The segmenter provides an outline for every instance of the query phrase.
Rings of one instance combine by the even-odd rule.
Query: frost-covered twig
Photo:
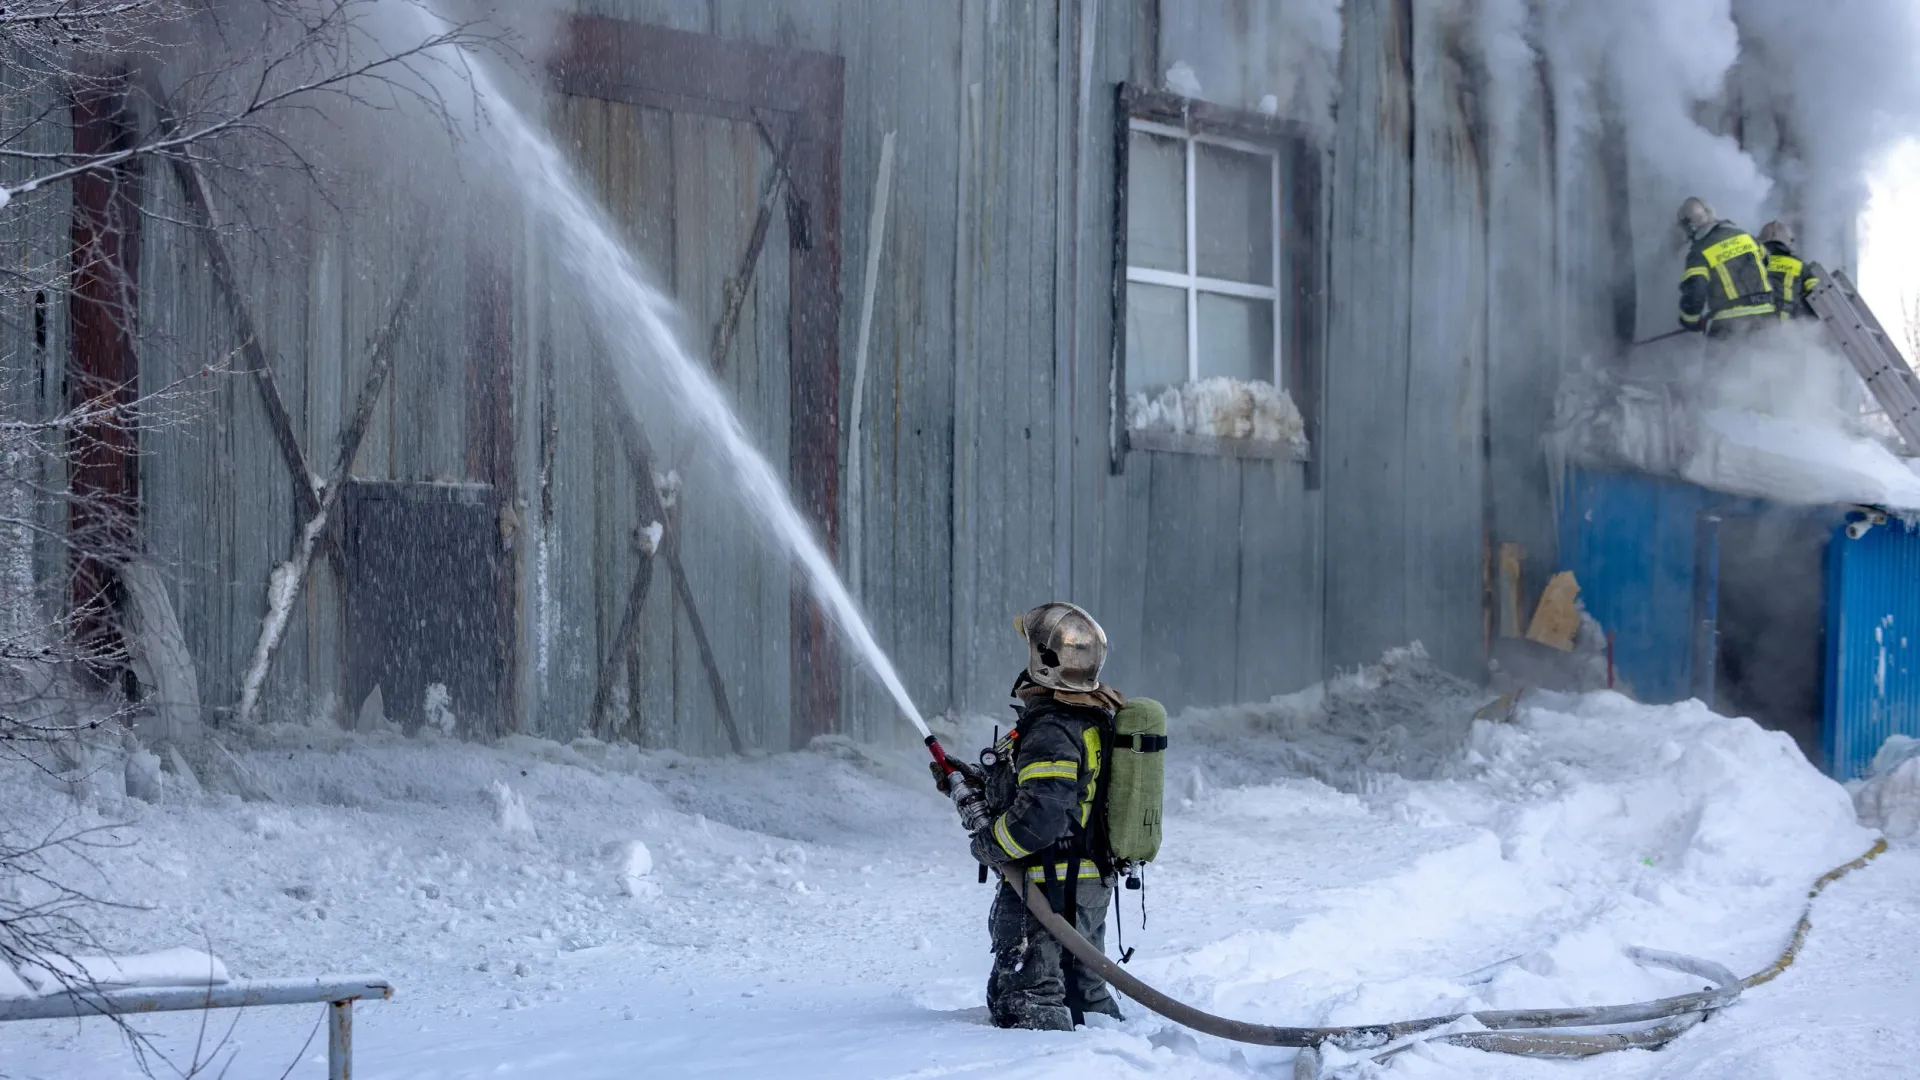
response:
[[[332,0],[318,5],[272,0],[259,6],[270,15],[269,22],[294,27],[293,41],[259,59],[240,57],[231,69],[196,75],[198,85],[237,86],[238,93],[214,95],[209,107],[189,113],[163,130],[124,148],[94,153],[67,150],[27,150],[0,141],[0,158],[40,164],[33,174],[0,189],[0,208],[14,197],[140,158],[178,156],[201,144],[246,131],[293,152],[292,158],[305,164],[305,158],[283,138],[277,116],[287,110],[314,108],[310,99],[331,97],[362,105],[373,103],[366,90],[369,84],[381,86],[390,100],[407,97],[443,114],[449,105],[439,94],[436,81],[421,76],[420,65],[461,68],[468,46],[489,42],[472,23],[455,24],[399,47],[385,48],[366,22],[374,14],[372,0]],[[178,19],[179,7],[169,0],[151,0],[147,3],[106,5],[97,21],[134,20],[137,28],[160,19]],[[245,70],[257,61],[258,71]]]

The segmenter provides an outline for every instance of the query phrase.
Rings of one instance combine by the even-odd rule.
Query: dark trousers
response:
[[[989,1012],[996,1026],[1049,1030],[1072,1030],[1072,1006],[1084,1012],[1121,1017],[1105,982],[1082,964],[1071,963],[1074,1000],[1070,1001],[1066,970],[1072,958],[1004,880],[998,885],[988,920],[994,959],[987,990]],[[1109,883],[1091,879],[1081,881],[1076,892],[1076,929],[1097,947],[1104,949],[1105,924],[1109,905]]]

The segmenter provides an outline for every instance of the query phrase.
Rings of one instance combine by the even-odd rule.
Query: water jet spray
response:
[[[476,111],[475,126],[493,140],[527,207],[553,226],[548,232],[561,257],[554,262],[574,278],[578,293],[586,299],[602,342],[614,358],[628,406],[637,413],[642,394],[664,392],[696,433],[707,440],[731,470],[743,499],[776,543],[797,561],[813,594],[949,773],[953,770],[816,536],[766,457],[756,448],[720,386],[673,330],[675,303],[620,240],[605,210],[588,193],[552,138],[528,120],[496,81],[483,56],[463,56]],[[411,3],[410,7],[429,36],[447,34],[452,26],[426,7]]]

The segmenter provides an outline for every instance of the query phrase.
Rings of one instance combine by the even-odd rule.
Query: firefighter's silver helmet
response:
[[[1689,196],[1681,205],[1678,215],[1678,223],[1690,239],[1696,239],[1712,227],[1717,221],[1712,207],[1698,196]]]
[[[1091,692],[1100,689],[1099,677],[1106,658],[1108,644],[1103,628],[1083,609],[1068,602],[1051,602],[1034,608],[1016,618],[1015,625],[1028,645],[1028,674],[1037,684],[1053,689],[1074,692]]]
[[[1791,227],[1783,221],[1775,220],[1768,222],[1762,229],[1758,237],[1759,241],[1763,244],[1778,242],[1789,248],[1793,247],[1795,243],[1795,238]]]

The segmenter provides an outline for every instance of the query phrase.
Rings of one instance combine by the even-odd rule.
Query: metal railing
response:
[[[350,1080],[352,1072],[351,1053],[352,1009],[356,1000],[389,1000],[394,990],[388,981],[380,977],[330,976],[305,979],[256,980],[207,986],[156,987],[93,991],[78,989],[32,997],[0,998],[0,1022],[9,1021],[134,1015],[147,1013],[319,1003],[328,1007],[329,1080]]]

